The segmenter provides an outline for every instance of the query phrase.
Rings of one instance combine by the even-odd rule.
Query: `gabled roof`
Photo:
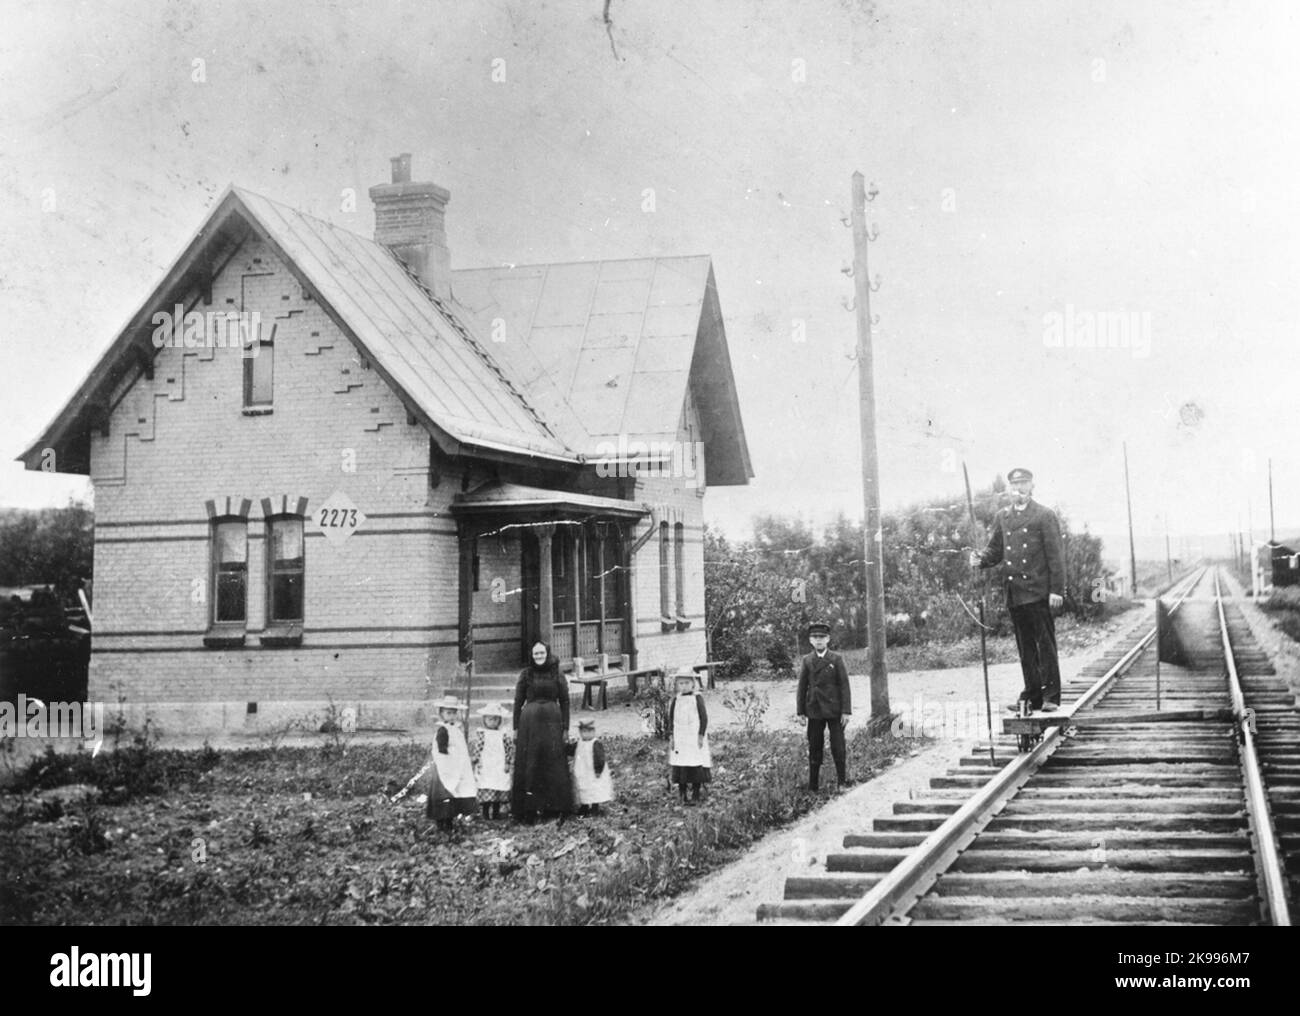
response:
[[[20,457],[31,468],[38,468],[42,449],[67,443],[89,427],[93,416],[105,412],[109,389],[153,351],[150,324],[154,312],[199,285],[221,249],[232,249],[252,232],[264,239],[374,367],[449,451],[460,445],[482,452],[577,463],[581,459],[561,442],[527,401],[520,389],[468,327],[409,274],[402,263],[383,246],[246,190],[231,187],[142,307],[114,341],[40,439]]]
[[[694,386],[707,451],[709,484],[743,484],[753,475],[741,420],[710,260],[706,255],[459,270],[452,273],[455,301],[486,335],[504,324],[504,332],[491,349],[524,388],[528,398],[568,446],[591,458],[603,458],[602,447],[675,442],[688,388]]]
[[[575,465],[636,442],[675,442],[688,389],[694,392],[707,452],[709,484],[744,484],[752,474],[710,261],[707,255],[453,271],[453,305],[432,295],[385,246],[233,185],[135,315],[126,325],[37,442],[19,457],[31,469],[39,468],[44,448],[59,448],[58,462],[63,472],[89,472],[88,431],[107,418],[111,391],[134,370],[151,370],[153,313],[209,285],[212,276],[251,234],[265,241],[447,453]]]

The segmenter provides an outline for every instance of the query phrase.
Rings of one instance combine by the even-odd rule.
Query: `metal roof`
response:
[[[20,458],[31,468],[38,468],[42,448],[63,443],[88,424],[85,415],[104,403],[105,393],[140,354],[140,332],[158,306],[170,305],[173,292],[192,283],[192,273],[209,246],[238,219],[260,233],[416,412],[452,441],[486,451],[576,463],[581,457],[566,447],[526,399],[523,388],[450,307],[433,297],[386,247],[239,187],[231,187],[139,310],[117,336],[40,438]]]
[[[301,270],[322,299],[340,314],[357,338],[398,384],[444,431],[465,442],[566,458],[574,458],[527,402],[524,395],[469,328],[416,281],[397,258],[382,245],[243,189],[231,188],[289,260]]]
[[[508,365],[525,389],[528,398],[570,448],[595,457],[598,444],[625,436],[628,441],[675,441],[710,278],[710,259],[706,255],[461,270],[453,271],[454,301],[486,332],[497,319],[505,324],[503,340],[492,344],[492,354]]]
[[[610,455],[604,442],[675,442],[689,384],[694,383],[710,458],[709,483],[745,483],[752,474],[708,255],[478,269],[454,271],[451,306],[432,295],[385,246],[259,195],[232,185],[151,294],[35,444],[19,458],[37,469],[42,448],[75,440],[105,407],[105,393],[149,350],[142,340],[155,307],[171,304],[173,293],[193,284],[213,243],[239,241],[240,229],[251,228],[267,241],[435,436],[483,453],[574,463]]]

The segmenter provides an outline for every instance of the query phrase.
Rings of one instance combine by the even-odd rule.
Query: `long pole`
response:
[[[1125,483],[1130,551],[1131,580],[1133,597],[1137,598],[1137,579],[1135,549],[1133,527],[1130,485],[1126,441],[1123,446]]]
[[[989,683],[986,627],[985,616],[986,584],[982,579],[981,584],[979,608],[979,619],[981,650],[989,739],[990,762],[996,765],[992,725],[992,713]],[[971,545],[973,552],[979,545],[977,526],[967,466],[963,460],[963,471],[971,528]]]
[[[1165,515],[1165,573],[1169,580],[1169,586],[1174,586],[1174,563],[1169,554],[1169,516]]]
[[[870,278],[868,268],[868,240],[865,219],[865,188],[863,175],[856,171],[852,177],[852,222],[854,246],[854,275],[856,303],[857,349],[859,381],[862,470],[864,502],[864,564],[870,670],[871,712],[873,722],[887,724],[889,715],[888,683],[885,662],[885,637],[882,548],[878,466],[875,421],[875,406],[870,304]]]
[[[1270,544],[1276,544],[1276,539],[1274,520],[1273,472],[1272,469],[1272,460],[1270,456],[1268,463],[1269,514],[1270,524]]]

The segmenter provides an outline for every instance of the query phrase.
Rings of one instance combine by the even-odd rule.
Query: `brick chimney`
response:
[[[411,183],[411,154],[404,153],[392,159],[392,182],[371,187],[369,193],[375,208],[375,241],[391,249],[436,297],[446,302],[451,296],[450,256],[445,231],[445,209],[450,197],[450,192],[434,183]]]

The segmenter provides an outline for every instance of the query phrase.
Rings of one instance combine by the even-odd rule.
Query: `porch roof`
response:
[[[450,510],[457,515],[514,514],[528,514],[534,517],[548,512],[558,514],[568,513],[589,517],[601,516],[637,519],[649,514],[650,507],[629,501],[573,492],[534,487],[511,483],[495,483],[468,494],[456,495]]]

